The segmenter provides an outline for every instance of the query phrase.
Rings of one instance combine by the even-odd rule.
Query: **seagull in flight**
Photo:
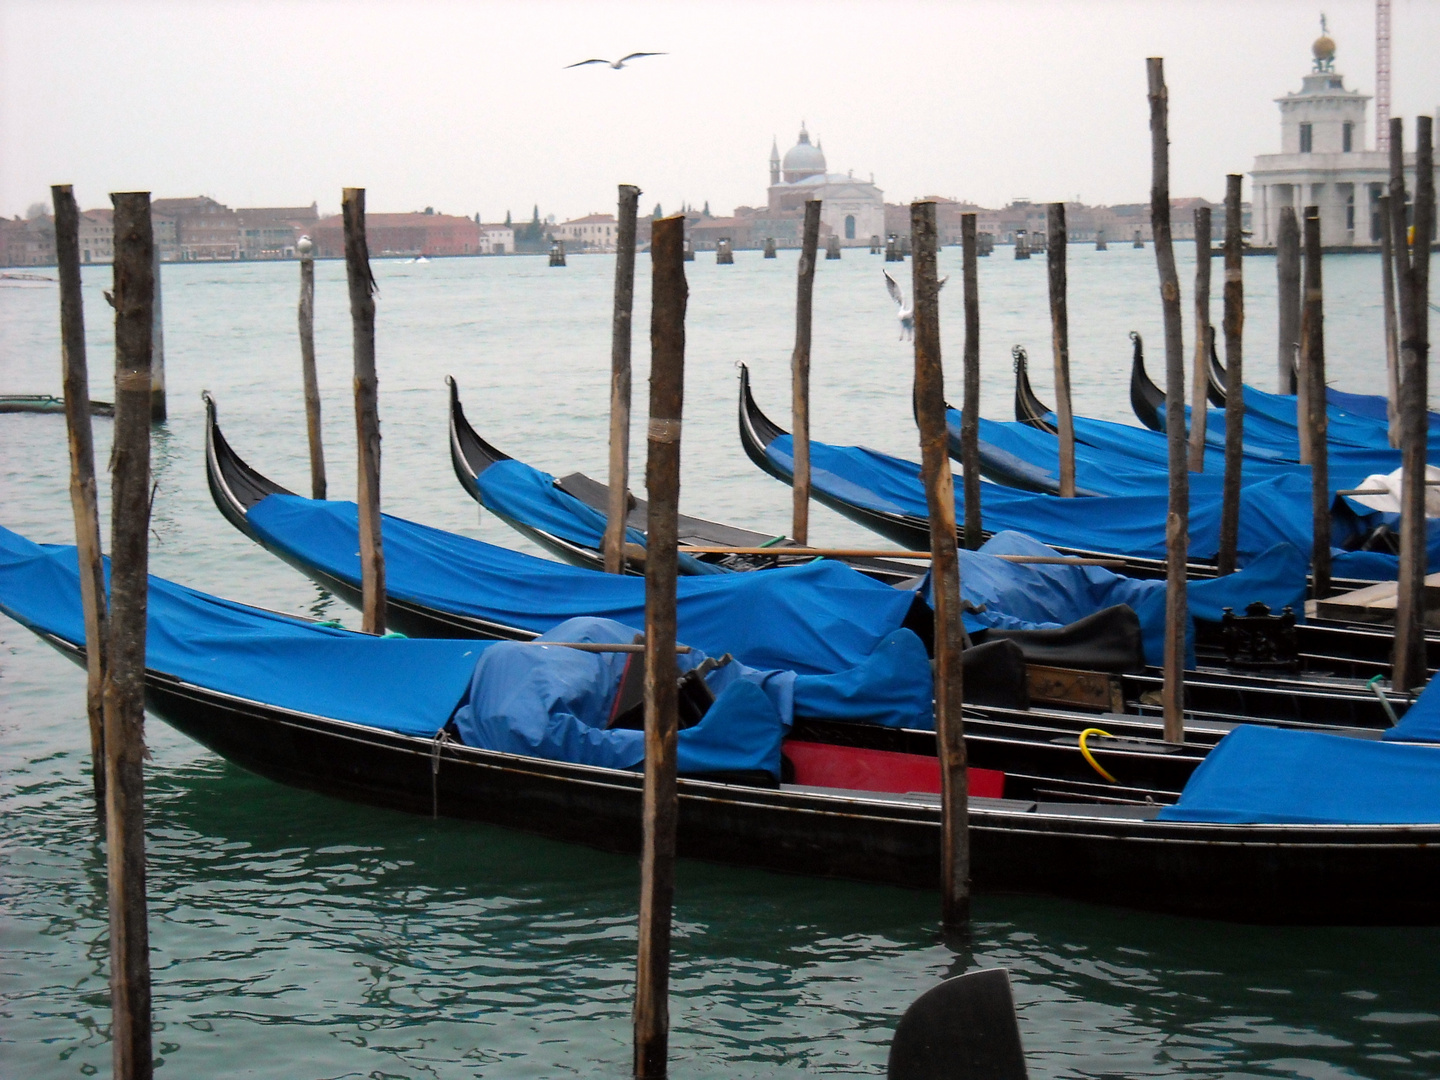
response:
[[[667,55],[662,52],[633,52],[616,61],[594,58],[572,64],[565,67],[566,70],[576,67],[597,64],[607,65],[616,71],[622,69],[628,61],[641,57]]]
[[[901,330],[899,340],[913,339],[914,323],[913,305],[907,306],[902,292],[896,281],[889,275],[888,271],[881,270],[886,282],[887,291],[897,306],[897,316]],[[937,284],[937,293],[948,280],[948,275]]]

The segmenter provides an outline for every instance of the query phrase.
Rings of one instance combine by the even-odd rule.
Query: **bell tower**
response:
[[[772,136],[772,149],[769,162],[770,170],[770,186],[774,186],[780,184],[781,166],[781,161],[778,149],[778,142],[774,136]]]

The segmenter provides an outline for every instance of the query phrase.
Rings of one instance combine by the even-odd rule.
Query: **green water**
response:
[[[157,1044],[163,1075],[304,1078],[622,1076],[628,1073],[637,873],[634,861],[493,828],[404,816],[308,795],[247,775],[153,720],[149,723],[149,884]],[[882,1075],[892,1025],[910,1000],[948,974],[999,964],[1011,970],[1032,1077],[1422,1077],[1440,1075],[1440,930],[1253,928],[1136,914],[1036,898],[980,897],[971,942],[954,950],[936,937],[937,895],[683,863],[678,874],[671,1038],[674,1076]],[[444,440],[446,372],[458,377],[471,421],[502,449],[551,471],[605,473],[610,260],[577,256],[564,271],[527,258],[377,264],[385,509],[504,545],[525,546],[507,527],[478,511],[453,481]],[[104,863],[90,800],[81,672],[0,616],[0,1079],[106,1075],[109,1065]],[[303,490],[308,475],[294,330],[295,265],[166,266],[164,288],[171,422],[156,435],[153,571],[187,584],[266,606],[355,621],[353,612],[238,535],[213,509],[203,478],[201,388],[216,394],[227,433],[242,455],[281,483]],[[691,263],[683,510],[760,529],[785,531],[791,493],[746,462],[735,437],[735,360],[751,363],[761,406],[785,421],[795,260],[738,253],[735,267]],[[908,364],[874,258],[850,252],[817,275],[814,404],[815,437],[917,455],[908,399]],[[1128,329],[1144,333],[1158,374],[1160,330],[1152,251],[1071,252],[1072,359],[1078,412],[1127,420]],[[51,416],[0,416],[0,523],[40,541],[71,541],[63,419]],[[1028,343],[1037,390],[1049,396],[1044,259],[1015,264],[1003,252],[982,264],[986,415],[1009,418],[1011,343]],[[1327,342],[1333,384],[1370,393],[1382,389],[1376,260],[1343,256],[1327,260]],[[318,337],[332,495],[349,498],[355,484],[343,267],[319,266]],[[56,295],[52,288],[0,289],[0,392],[59,392]],[[1273,262],[1249,259],[1247,344],[1257,385],[1274,386]],[[92,369],[103,374],[112,360],[104,267],[86,271]],[[873,545],[877,539],[816,506],[811,532],[816,542]],[[644,414],[648,265],[642,257],[637,312],[637,413]],[[960,351],[959,288],[943,293],[952,382]],[[109,420],[95,424],[101,466],[108,452]]]

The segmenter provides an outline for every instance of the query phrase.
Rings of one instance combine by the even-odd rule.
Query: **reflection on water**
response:
[[[285,1078],[627,1075],[638,872],[634,861],[492,828],[359,808],[254,778],[151,721],[149,876],[158,1051],[171,1075]],[[971,936],[953,951],[936,937],[937,895],[683,863],[678,872],[672,1013],[676,1076],[882,1075],[890,1031],[907,1002],[948,974],[998,963],[1011,969],[1033,1077],[1419,1077],[1440,1074],[1440,934],[1432,930],[1271,929],[1210,924],[1031,898],[980,897]],[[538,259],[438,260],[422,267],[377,264],[386,510],[501,544],[526,545],[459,491],[446,460],[444,373],[457,374],[472,420],[504,449],[560,474],[579,467],[603,477],[611,263],[587,256],[560,273]],[[0,623],[0,1077],[103,1075],[110,1068],[103,852],[89,798],[82,674],[12,622]],[[202,386],[215,392],[228,434],[244,457],[283,484],[303,491],[308,470],[294,327],[295,266],[165,267],[170,424],[157,431],[153,569],[181,582],[262,605],[357,625],[354,611],[246,541],[213,510],[203,476]],[[789,519],[790,493],[751,467],[735,445],[733,360],[751,361],[763,406],[785,420],[794,261],[738,254],[735,267],[686,264],[691,280],[684,490],[687,510],[772,531]],[[822,263],[816,285],[816,436],[915,455],[905,352],[874,261],[848,251],[842,263]],[[1078,410],[1124,420],[1128,328],[1160,342],[1153,262],[1146,251],[1071,254],[1072,357]],[[44,541],[70,538],[63,422],[53,416],[0,417],[0,523]],[[982,262],[986,414],[1009,415],[1009,345],[1019,339],[1042,357],[1049,323],[1043,262]],[[1367,390],[1380,370],[1376,260],[1356,256],[1326,262],[1328,355],[1338,386]],[[348,498],[354,484],[343,267],[320,264],[317,324],[332,493]],[[0,392],[58,391],[54,292],[8,289],[0,298]],[[1258,384],[1268,385],[1274,264],[1247,259],[1253,301],[1246,332]],[[111,350],[99,269],[86,272],[96,390]],[[811,526],[825,542],[873,544],[873,538],[817,506]],[[637,343],[637,424],[644,403],[643,330]],[[959,290],[945,290],[947,328],[958,328]],[[108,455],[109,420],[96,421],[97,458]]]

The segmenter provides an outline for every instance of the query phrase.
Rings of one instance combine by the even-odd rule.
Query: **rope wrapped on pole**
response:
[[[922,455],[922,473],[929,511],[935,620],[934,627],[935,725],[941,777],[942,820],[941,857],[942,922],[948,930],[968,925],[970,910],[970,851],[968,827],[968,773],[963,727],[962,626],[954,490],[949,462],[938,301],[936,204],[928,200],[911,204],[915,363],[915,402]]]

